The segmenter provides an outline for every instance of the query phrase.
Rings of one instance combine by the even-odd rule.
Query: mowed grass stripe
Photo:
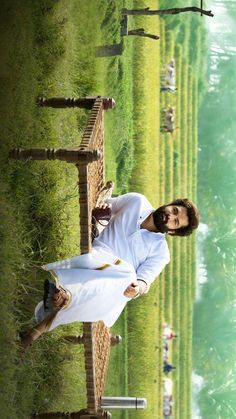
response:
[[[192,199],[193,176],[192,157],[194,147],[193,146],[193,140],[194,142],[192,126],[193,128],[193,120],[192,116],[193,112],[192,105],[192,85],[193,81],[192,76],[192,71],[190,67],[189,69],[188,82],[188,118],[187,133],[188,139],[187,160],[188,183],[187,196]]]
[[[176,117],[176,125],[177,129],[176,129],[174,142],[175,144],[175,155],[174,164],[175,182],[175,186],[174,190],[175,194],[175,198],[182,197],[181,182],[182,171],[181,170],[181,134],[182,130],[181,123],[181,119],[183,110],[181,104],[181,88],[182,62],[183,61],[182,54],[182,46],[176,43],[175,50],[176,72],[176,81],[177,91],[175,95],[176,99],[175,113]]]
[[[159,116],[160,110],[158,105],[159,101],[159,43],[151,40],[135,39],[134,44],[133,69],[133,96],[135,104],[134,113],[134,152],[135,162],[130,185],[131,190],[136,190],[146,195],[155,207],[159,204],[160,194],[160,181],[159,177],[161,156],[160,157]],[[129,358],[129,393],[142,396],[148,399],[148,411],[129,413],[129,417],[155,417],[159,414],[162,403],[160,389],[162,385],[162,352],[160,328],[159,324],[162,311],[161,305],[157,301],[157,295],[159,291],[159,283],[152,284],[152,289],[147,296],[143,297],[140,301],[136,301],[128,306],[128,316],[129,344],[128,348]],[[146,28],[149,33],[158,33],[159,19],[151,19],[141,18],[135,20],[135,25]],[[149,319],[148,312],[153,307],[152,313]],[[144,320],[145,322],[145,332],[142,333]],[[142,371],[148,371],[145,376]]]
[[[159,154],[159,115],[160,111],[159,106],[159,72],[160,66],[159,53],[160,49],[159,42],[148,39],[138,39],[138,36],[134,41],[133,70],[133,97],[135,105],[134,112],[134,143],[135,157],[134,168],[130,185],[132,190],[145,191],[145,193],[152,203],[156,203],[157,198],[160,194],[159,189],[159,163],[160,159]],[[150,33],[159,33],[159,19],[155,17],[148,19],[144,17],[139,17],[135,19],[135,24],[144,28]],[[153,167],[152,180],[150,183],[150,167]],[[154,8],[155,1],[151,2]]]
[[[181,339],[180,344],[180,358],[179,356],[180,361],[178,366],[179,370],[179,379],[181,391],[181,398],[179,402],[179,409],[184,419],[186,416],[186,406],[187,402],[186,393],[186,388],[185,373],[187,366],[186,362],[185,349],[187,343],[186,336],[187,309],[186,290],[186,261],[185,257],[187,248],[186,239],[183,239],[182,252],[182,256],[181,254],[182,259],[181,280],[180,288],[181,290],[181,305],[180,328]]]

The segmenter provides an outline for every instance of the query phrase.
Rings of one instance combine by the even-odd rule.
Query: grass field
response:
[[[156,18],[130,18],[130,27],[143,27],[152,33],[161,35],[160,41],[131,37],[123,38],[124,50],[122,56],[95,58],[95,46],[121,42],[119,26],[122,7],[143,7],[144,1],[92,1],[41,0],[37,2],[23,1],[20,8],[16,0],[3,0],[1,6],[1,32],[0,51],[2,62],[0,73],[1,166],[0,195],[0,211],[2,222],[0,230],[1,277],[0,287],[1,293],[0,313],[3,320],[0,333],[1,369],[1,383],[0,406],[4,419],[25,419],[34,411],[75,411],[86,405],[83,351],[80,347],[69,347],[61,337],[69,331],[79,332],[82,326],[71,326],[60,328],[37,343],[20,363],[17,340],[18,332],[33,323],[32,314],[35,303],[40,298],[44,276],[37,268],[44,263],[78,254],[79,232],[78,199],[76,187],[77,177],[76,169],[57,163],[8,161],[8,151],[14,147],[75,145],[79,143],[87,112],[80,110],[60,110],[38,109],[35,104],[37,96],[78,96],[97,94],[114,96],[118,107],[106,114],[106,167],[107,179],[112,178],[116,183],[116,192],[136,191],[145,193],[155,207],[178,196],[188,196],[196,201],[198,103],[204,83],[195,76],[194,66],[203,66],[200,52],[193,54],[191,46],[194,41],[190,23],[183,24],[182,18],[167,20]],[[114,331],[123,336],[123,343],[112,351],[106,395],[132,395],[148,398],[148,409],[140,413],[115,413],[113,417],[162,418],[162,324],[165,319],[178,331],[179,337],[172,345],[172,363],[178,368],[174,374],[174,418],[189,419],[191,410],[191,344],[192,306],[196,265],[195,238],[187,239],[169,239],[172,258],[169,266],[152,287],[148,295],[130,304],[114,327]],[[176,60],[178,93],[160,93],[160,74],[162,67],[173,55]],[[177,130],[171,135],[160,133],[160,113],[169,105],[175,106]],[[199,45],[204,45],[200,29],[194,32]],[[150,8],[156,8],[156,0],[149,1]]]

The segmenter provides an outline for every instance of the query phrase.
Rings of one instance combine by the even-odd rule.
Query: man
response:
[[[165,234],[184,236],[191,234],[193,230],[197,228],[199,223],[199,216],[198,211],[194,204],[186,199],[176,200],[155,210],[143,194],[129,193],[118,197],[108,199],[106,203],[111,207],[111,219],[108,225],[94,241],[92,252],[66,260],[45,265],[44,269],[51,272],[56,279],[57,291],[53,298],[55,312],[48,317],[45,315],[42,302],[37,305],[35,314],[39,324],[34,328],[30,339],[35,340],[42,332],[53,329],[59,325],[76,321],[91,322],[101,320],[109,327],[113,325],[129,300],[148,292],[151,284],[170,260],[168,246],[165,238]]]
[[[137,281],[131,284],[125,292],[126,296],[131,298],[148,291],[150,285],[153,281],[161,272],[169,261],[169,252],[164,233],[182,236],[189,235],[199,225],[199,215],[197,210],[193,203],[186,199],[174,201],[168,205],[163,206],[155,210],[143,195],[135,193],[130,193],[119,197],[107,200],[107,203],[111,205],[113,216],[108,226],[94,242],[94,246],[111,247],[113,252],[122,259],[126,260],[134,266],[137,274]]]

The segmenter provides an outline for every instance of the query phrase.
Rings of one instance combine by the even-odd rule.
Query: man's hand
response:
[[[108,204],[105,202],[101,203],[96,207],[102,209],[111,208],[111,204]]]
[[[129,298],[134,298],[139,295],[141,295],[145,292],[147,288],[147,284],[142,280],[138,280],[133,282],[126,288],[125,292],[124,290],[124,295]]]
[[[139,286],[138,281],[134,281],[136,282],[133,282],[128,286],[124,292],[124,296],[126,296],[128,298],[133,298],[139,294],[140,290]]]

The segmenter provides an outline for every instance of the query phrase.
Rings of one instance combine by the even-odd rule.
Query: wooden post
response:
[[[41,419],[79,419],[81,418],[81,416],[79,412],[74,413],[62,412],[50,412],[46,413],[33,414],[30,419],[36,419],[34,418]]]
[[[86,164],[94,161],[98,161],[101,157],[101,154],[99,150],[90,149],[88,148],[84,149],[80,148],[70,149],[37,149],[31,148],[33,149],[26,149],[16,148],[11,150],[9,154],[9,158],[20,160],[25,160],[29,159],[36,160],[58,160],[65,161],[69,163],[76,163],[80,162]]]
[[[92,109],[93,106],[97,98],[101,98],[103,102],[103,106],[104,110],[110,109],[115,107],[115,103],[114,99],[109,97],[93,96],[89,96],[84,98],[79,98],[69,97],[71,98],[63,97],[54,97],[46,99],[47,98],[39,97],[37,102],[38,106],[44,107],[61,108],[72,108],[76,107],[88,109]]]
[[[100,410],[100,412],[94,413],[86,409],[83,409],[78,412],[71,412],[73,413],[65,412],[53,412],[34,414],[31,417],[31,419],[107,419],[111,418],[111,414],[108,411]]]

